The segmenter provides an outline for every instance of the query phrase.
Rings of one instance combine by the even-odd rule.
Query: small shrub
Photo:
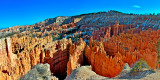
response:
[[[132,75],[137,75],[139,73],[137,72],[142,72],[144,68],[150,69],[150,68],[145,60],[141,59],[135,63],[133,68],[131,70],[129,75],[131,76]]]
[[[52,35],[53,41],[57,40],[57,36],[56,38],[55,35]]]

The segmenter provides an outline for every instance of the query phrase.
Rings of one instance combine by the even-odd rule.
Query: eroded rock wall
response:
[[[67,68],[67,64],[69,57],[68,59],[70,45],[72,44],[71,40],[69,40],[65,39],[53,42],[51,37],[39,38],[32,38],[26,37],[23,37],[19,38],[12,38],[10,41],[10,38],[2,39],[0,40],[1,42],[1,50],[0,48],[1,53],[0,58],[1,58],[0,63],[0,76],[2,79],[3,80],[11,80],[18,79],[22,76],[26,74],[33,66],[39,63],[49,63],[51,67],[50,68],[53,74],[54,75],[59,77],[62,76],[66,76],[67,74],[66,72]],[[12,50],[13,52],[13,53],[11,52]]]
[[[64,40],[57,41],[50,43],[53,44],[49,46],[45,46],[47,47],[45,50],[45,56],[43,64],[44,63],[49,63],[50,65],[51,73],[52,71],[53,75],[60,77],[64,77],[64,79],[67,74],[67,63],[69,59],[69,51],[70,47],[72,44],[72,43],[71,39],[67,40],[68,39],[62,39]]]
[[[11,41],[10,38],[3,38],[1,39],[0,40],[0,60],[1,58],[0,63],[0,78],[3,80],[11,79],[9,80],[14,79],[16,78],[13,78],[18,76],[16,75],[12,75],[15,73],[11,71],[16,71],[14,69],[16,68],[11,68],[16,65],[15,59],[18,57],[12,53]]]
[[[70,75],[73,70],[83,65],[84,61],[84,51],[86,44],[82,39],[81,37],[79,41],[78,40],[76,44],[72,44],[69,51],[69,60],[67,64],[67,76]]]
[[[160,30],[155,31],[153,30],[146,30],[148,31],[135,32],[134,34],[134,32],[123,34],[125,33],[120,33],[119,36],[113,36],[109,39],[105,40],[106,39],[101,39],[101,41],[97,41],[92,39],[91,37],[90,42],[90,43],[85,49],[85,55],[87,58],[88,63],[92,65],[92,70],[96,72],[97,74],[108,77],[113,77],[120,73],[124,64],[124,63],[128,63],[132,68],[133,66],[133,64],[140,59],[143,58],[151,68],[152,70],[156,69],[157,52],[154,45],[160,37]],[[133,29],[130,30],[133,31]]]
[[[122,70],[124,63],[121,58],[123,57],[118,53],[113,57],[111,57],[108,55],[106,55],[106,51],[104,49],[103,44],[102,42],[98,42],[90,40],[91,41],[89,47],[88,44],[85,50],[85,55],[87,58],[88,63],[91,64],[92,68],[92,70],[96,72],[98,74],[102,76],[109,77],[114,77],[119,74]]]

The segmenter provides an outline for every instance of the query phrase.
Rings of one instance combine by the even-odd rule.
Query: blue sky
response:
[[[86,13],[97,12],[102,11],[115,10],[127,13],[137,13],[141,14],[148,13],[160,13],[160,8],[159,3],[160,5],[160,0],[0,0],[0,28],[4,28],[13,26],[18,25],[30,25],[44,20],[48,18],[52,18],[58,16],[70,16],[82,14]]]

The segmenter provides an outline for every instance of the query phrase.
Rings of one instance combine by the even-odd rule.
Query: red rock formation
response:
[[[139,30],[134,28],[135,29],[131,29],[131,25],[119,25],[119,22],[117,21],[115,21],[115,24],[107,27],[105,28],[106,27],[101,27],[100,30],[97,30],[93,31],[92,36],[94,40],[96,40],[100,41],[101,38],[110,39],[111,36],[116,36],[120,34],[121,33],[138,33]]]
[[[108,27],[107,31],[106,29],[106,33],[104,37],[106,39],[110,39],[111,35],[111,27]]]
[[[114,36],[118,35],[119,31],[118,33],[119,29],[119,22],[117,21],[116,20],[115,25],[111,26],[111,35],[115,35]]]
[[[14,76],[12,74],[14,73],[12,72],[14,69],[10,67],[17,65],[16,64],[15,60],[16,56],[13,54],[12,53],[11,45],[10,38],[3,38],[1,39],[0,40],[0,60],[1,58],[0,63],[0,78],[3,80],[11,79],[9,80],[14,79],[16,79],[13,77],[15,76],[16,78],[17,76],[18,75],[14,75]],[[11,77],[10,75],[11,75],[12,75]]]
[[[114,77],[120,73],[122,69],[124,64],[122,60],[122,57],[119,53],[117,54],[113,57],[111,55],[111,57],[106,55],[106,51],[104,49],[102,42],[97,43],[94,41],[90,40],[91,42],[90,41],[90,46],[87,46],[85,50],[85,54],[87,58],[88,63],[92,65],[92,70],[96,72],[97,74],[107,77]]]
[[[143,31],[138,34],[120,34],[120,35],[116,37],[112,37],[111,39],[106,42],[104,42],[105,52],[106,50],[107,55],[114,56],[115,56],[117,52],[121,53],[121,54],[123,58],[123,62],[128,63],[129,63],[130,66],[134,64],[137,60],[141,58],[145,59],[151,68],[154,69],[156,68],[156,55],[157,57],[156,51],[154,45],[156,41],[157,41],[160,36],[158,35],[159,31],[159,30],[157,31],[147,31],[145,32]]]
[[[157,34],[160,34],[160,30],[154,31],[151,30],[138,32],[133,32],[134,29],[131,29],[132,32],[127,34],[122,33],[117,36],[113,36],[109,39],[105,39],[108,41],[104,41],[102,38],[100,42],[98,42],[96,41],[91,38],[89,46],[86,47],[85,51],[85,55],[87,58],[88,63],[92,65],[93,69],[97,74],[108,77],[113,77],[120,73],[125,62],[126,63],[127,63],[132,67],[135,62],[142,58],[145,60],[152,69],[156,69],[156,65],[157,55],[154,45],[160,36]],[[116,31],[115,34],[117,35]],[[104,71],[106,72],[103,72]]]
[[[85,55],[83,55],[85,47],[85,43],[82,39],[81,37],[80,40],[75,44],[77,45],[73,44],[70,48],[69,55],[69,60],[67,64],[67,77],[70,73],[71,74],[72,71],[77,68],[81,66],[82,64],[83,66],[84,61],[84,57],[83,56]]]
[[[35,65],[39,63],[48,63],[50,64],[52,73],[57,76],[60,75],[58,76],[64,75],[65,77],[67,73],[65,73],[67,69],[67,65],[69,52],[70,45],[72,44],[71,40],[64,39],[59,41],[52,42],[51,43],[52,39],[50,36],[43,38],[35,38],[25,37],[25,36],[20,38],[14,37],[10,40],[9,38],[0,40],[1,41],[0,46],[1,46],[0,53],[1,54],[0,57],[0,76],[2,80],[9,80],[18,79],[25,74]],[[12,50],[13,52],[13,53],[11,52]]]
[[[64,39],[60,41],[56,41],[51,43],[53,45],[49,45],[47,48],[46,50],[45,48],[45,56],[44,60],[45,59],[43,63],[49,63],[50,65],[51,73],[52,71],[53,75],[55,75],[59,77],[64,77],[68,74],[66,73],[67,69],[67,65],[69,54],[69,50],[72,43],[71,39],[67,40],[68,39]]]

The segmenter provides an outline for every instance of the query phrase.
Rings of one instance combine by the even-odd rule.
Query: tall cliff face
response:
[[[45,55],[44,62],[42,63],[49,63],[50,65],[51,72],[54,73],[52,74],[60,78],[65,78],[67,74],[67,63],[69,59],[69,53],[70,47],[72,44],[72,43],[71,39],[67,40],[68,39],[62,39],[64,40],[56,41],[49,44],[53,44],[48,46],[46,44]]]
[[[69,52],[69,60],[67,64],[67,76],[70,75],[73,70],[83,65],[84,61],[84,51],[86,44],[82,39],[81,37],[80,40],[75,44],[77,45],[73,44],[71,46]]]
[[[0,60],[1,58],[0,63],[0,79],[3,79],[1,80],[6,79],[4,80],[10,79],[14,79],[14,75],[11,75],[14,73],[12,71],[15,69],[11,67],[16,66],[15,58],[16,60],[17,56],[12,53],[11,41],[10,38],[3,38],[1,39],[0,40]],[[16,74],[15,77],[17,76]]]
[[[33,66],[39,63],[49,63],[51,67],[50,67],[52,74],[59,77],[64,76],[64,79],[67,74],[66,72],[67,70],[67,66],[70,45],[72,44],[72,41],[70,40],[65,39],[58,41],[52,42],[51,43],[52,39],[51,37],[39,38],[34,38],[26,37],[16,38],[16,37],[11,40],[9,39],[11,38],[2,39],[0,40],[1,42],[1,47],[0,51],[1,51],[0,59],[1,57],[0,66],[0,76],[2,79],[3,80],[7,80],[18,79],[22,76],[26,74]],[[13,52],[13,53],[11,52],[12,50]]]

